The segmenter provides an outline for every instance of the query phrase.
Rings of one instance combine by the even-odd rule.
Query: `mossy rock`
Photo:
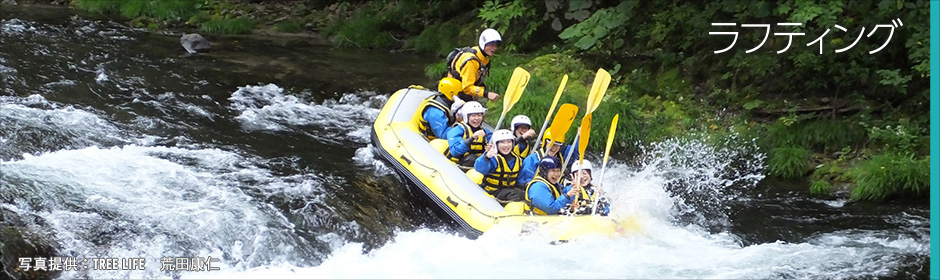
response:
[[[0,275],[15,279],[57,279],[62,271],[36,271],[31,269],[27,271],[23,271],[19,269],[19,258],[33,258],[42,257],[46,258],[57,256],[57,252],[51,243],[39,236],[22,231],[19,227],[5,224],[0,220],[0,256]]]

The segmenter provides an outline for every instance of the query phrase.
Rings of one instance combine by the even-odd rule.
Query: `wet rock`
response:
[[[182,46],[187,52],[183,57],[187,57],[201,53],[199,52],[206,53],[210,51],[211,45],[209,41],[199,34],[192,33],[190,34],[185,34],[181,36],[180,42]]]
[[[31,269],[24,271],[19,268],[19,258],[36,258],[40,257],[47,258],[57,256],[57,252],[52,242],[38,234],[31,233],[22,223],[19,219],[8,213],[4,213],[0,218],[0,279],[54,279],[59,277],[62,271],[38,271]],[[30,265],[36,265],[35,261],[31,261]]]

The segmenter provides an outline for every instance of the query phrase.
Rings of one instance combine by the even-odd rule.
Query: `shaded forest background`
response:
[[[889,200],[897,198],[926,198],[929,192],[929,2],[889,0],[867,1],[642,1],[543,1],[529,0],[499,1],[218,1],[175,0],[161,1],[55,0],[85,12],[108,15],[131,26],[156,30],[189,30],[209,34],[271,33],[316,35],[343,48],[390,49],[390,55],[404,50],[439,57],[441,62],[427,66],[426,73],[431,80],[444,75],[443,57],[455,47],[474,45],[481,30],[492,26],[501,32],[504,40],[486,84],[502,93],[514,66],[530,70],[533,80],[511,114],[526,114],[540,125],[563,74],[570,76],[562,102],[583,106],[597,67],[607,69],[614,77],[604,101],[595,113],[590,149],[601,152],[612,116],[621,115],[614,149],[624,158],[632,158],[642,144],[673,138],[709,139],[717,147],[743,145],[726,139],[752,139],[766,157],[765,172],[768,176],[809,181],[813,195],[846,195],[859,200]],[[501,109],[491,101],[488,121],[495,121]],[[735,42],[732,35],[712,35],[708,32],[740,32]],[[740,24],[769,24],[771,29],[746,27]],[[773,34],[785,32],[805,33],[792,38]],[[733,23],[737,26],[715,26],[711,23]],[[777,24],[798,22],[799,26],[781,26]],[[894,28],[892,20],[904,23]]]

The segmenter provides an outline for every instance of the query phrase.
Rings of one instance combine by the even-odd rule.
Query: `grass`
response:
[[[211,16],[199,8],[206,5],[205,1],[185,0],[172,0],[158,1],[136,0],[119,1],[109,0],[74,0],[75,8],[89,12],[103,14],[116,14],[129,19],[132,26],[143,27],[150,29],[160,29],[165,23],[176,22],[202,23],[201,29],[206,32],[220,34],[241,34],[250,33],[256,24],[250,19],[219,14],[218,11]],[[219,9],[230,4],[224,2],[214,2],[215,8]]]
[[[824,195],[829,194],[833,191],[833,187],[832,186],[828,181],[822,180],[816,180],[818,181],[813,181],[811,186],[810,189],[810,193],[813,195]]]
[[[806,172],[808,168],[810,157],[810,153],[806,148],[791,146],[786,147],[780,147],[772,149],[768,157],[767,166],[769,175],[784,178],[797,178],[803,176]]]
[[[274,30],[278,32],[291,33],[297,33],[302,32],[304,28],[301,24],[294,20],[287,19],[277,22],[274,26]]]
[[[848,146],[856,146],[862,144],[866,139],[866,131],[864,127],[849,119],[843,120],[821,119],[817,120],[797,120],[788,126],[785,121],[779,121],[769,126],[768,131],[768,137],[765,138],[768,147],[791,146],[798,146],[807,147],[813,150],[828,153],[842,148]]]
[[[377,5],[373,2],[360,7],[358,11],[348,19],[338,19],[330,23],[323,31],[324,35],[331,36],[334,44],[340,47],[351,47],[368,49],[387,48],[392,47],[396,42],[394,38],[387,32],[383,31],[383,27],[386,23],[380,15]]]
[[[576,105],[579,109],[574,122],[565,136],[568,142],[575,137],[577,129],[585,113],[587,100],[597,69],[591,69],[583,62],[570,53],[554,53],[539,56],[508,54],[498,54],[492,59],[490,76],[485,80],[490,90],[501,94],[501,98],[496,102],[487,102],[486,121],[494,125],[502,112],[502,99],[512,73],[517,65],[530,72],[531,76],[523,95],[507,114],[504,123],[516,115],[526,115],[532,120],[534,129],[540,129],[563,77],[566,73],[569,77],[556,109],[562,104],[569,103]],[[630,84],[622,84],[617,81],[629,81],[635,73],[620,73],[611,83],[604,95],[604,99],[592,114],[592,126],[588,149],[602,151],[605,146],[613,117],[620,114],[612,150],[629,150],[641,142],[656,141],[687,134],[690,127],[694,126],[697,122],[687,111],[688,104],[664,100],[646,95],[638,97],[630,91]],[[445,73],[445,64],[443,59],[439,62],[425,67],[426,76],[433,79],[442,77]]]
[[[928,158],[918,159],[913,157],[896,154],[882,154],[873,156],[868,160],[853,166],[849,171],[849,175],[854,178],[856,185],[852,192],[851,197],[857,200],[872,200],[879,201],[898,196],[908,196],[923,197],[929,193],[930,166]]]
[[[171,0],[159,1],[137,0],[116,1],[112,0],[74,0],[74,4],[76,8],[93,13],[108,14],[118,14],[125,18],[132,19],[144,16],[154,18],[160,20],[178,20],[187,18],[199,12],[197,8],[198,1],[190,0]]]
[[[93,13],[105,14],[109,14],[117,12],[120,10],[120,6],[125,2],[102,0],[76,0],[72,2],[76,8]]]
[[[202,24],[202,30],[209,33],[224,34],[244,34],[249,33],[254,29],[255,23],[249,19],[237,17],[238,18],[230,18],[227,16],[214,16]]]
[[[485,119],[488,123],[495,124],[502,112],[503,97],[512,74],[517,65],[530,72],[530,80],[524,91],[522,96],[507,114],[506,120],[520,114],[529,116],[535,128],[539,128],[544,120],[558,87],[564,72],[562,68],[554,68],[544,67],[544,63],[557,62],[561,58],[556,54],[540,57],[512,54],[498,54],[491,59],[491,66],[490,75],[486,78],[487,90],[499,93],[501,98],[494,102],[487,102],[486,106],[488,110]],[[585,75],[583,69],[579,69],[574,73],[574,68],[581,67],[581,63],[569,58],[565,63],[576,64],[580,66],[572,66],[565,92],[556,107],[568,102],[583,107],[585,102],[588,90],[584,83],[577,80]],[[446,64],[442,58],[440,62],[427,66],[424,71],[429,78],[437,79],[446,75]],[[580,103],[577,99],[581,99]]]

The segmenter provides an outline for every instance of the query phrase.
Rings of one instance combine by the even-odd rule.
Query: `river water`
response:
[[[145,270],[79,270],[60,273],[59,278],[279,278],[815,278],[927,278],[929,255],[929,206],[926,201],[889,204],[856,203],[842,198],[809,196],[805,182],[776,182],[761,176],[764,155],[747,139],[665,141],[645,144],[640,157],[627,161],[613,158],[603,179],[612,196],[612,216],[640,216],[641,232],[625,237],[584,239],[554,246],[538,238],[486,234],[477,239],[464,238],[371,152],[368,129],[389,94],[411,84],[434,85],[423,74],[423,67],[437,58],[380,51],[337,50],[307,38],[214,37],[212,54],[185,59],[177,37],[130,29],[106,20],[71,17],[68,9],[4,6],[0,15],[0,173],[0,220],[27,235],[49,241],[58,257],[145,258]],[[161,257],[214,257],[219,271],[161,271]]]

